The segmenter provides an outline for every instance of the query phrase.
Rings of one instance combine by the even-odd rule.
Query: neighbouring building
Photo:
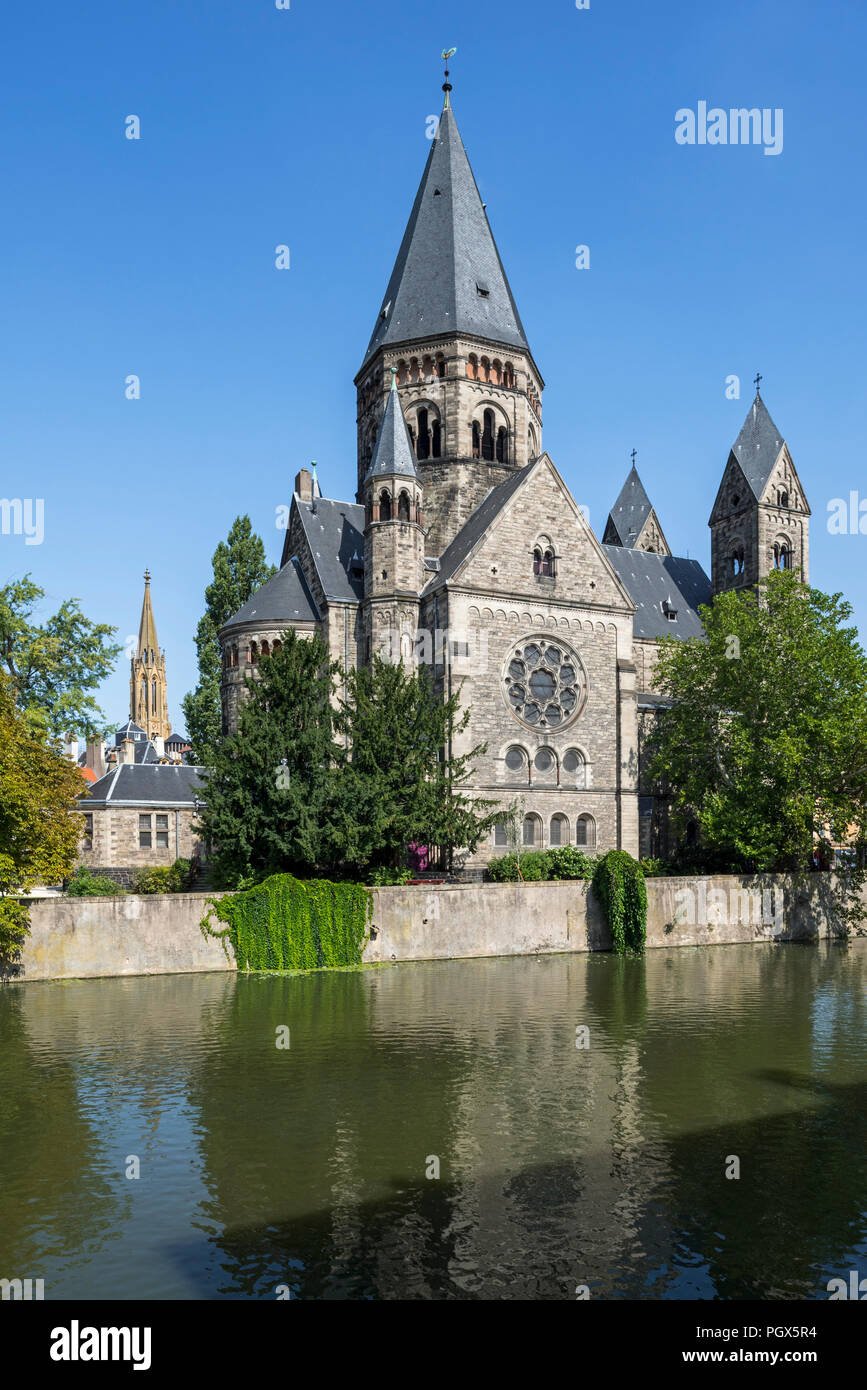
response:
[[[131,662],[130,717],[116,732],[110,744],[99,738],[89,739],[78,763],[90,786],[78,804],[83,826],[79,847],[79,862],[129,887],[138,869],[171,865],[178,858],[205,857],[197,817],[205,770],[185,762],[191,746],[184,735],[172,732],[168,717],[165,652],[159,648],[150,592],[150,572],[146,572],[137,654]]]
[[[657,852],[665,832],[651,790],[640,783],[643,736],[662,705],[652,675],[660,638],[702,636],[698,608],[724,589],[754,583],[776,565],[808,575],[809,508],[788,449],[758,392],[728,458],[711,519],[711,578],[697,560],[672,555],[661,521],[633,466],[598,539],[543,444],[544,379],[523,326],[456,123],[447,81],[442,116],[355,385],[357,400],[357,489],[354,501],[324,498],[314,473],[303,468],[296,477],[279,571],[220,630],[224,731],[234,731],[245,678],[289,630],[323,635],[332,656],[347,670],[381,651],[428,666],[440,691],[458,691],[472,718],[458,751],[486,742],[472,788],[482,797],[520,806],[520,834],[526,846],[578,845],[595,851],[620,846],[634,854]],[[507,846],[508,828],[501,824],[472,862],[478,867]]]

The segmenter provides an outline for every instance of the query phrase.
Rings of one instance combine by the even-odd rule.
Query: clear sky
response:
[[[45,500],[44,542],[0,534],[0,583],[29,570],[54,605],[74,594],[90,617],[116,624],[121,641],[137,631],[145,567],[150,567],[159,637],[167,652],[171,720],[181,728],[180,696],[196,682],[193,637],[214,548],[238,513],[248,513],[276,562],[283,539],[274,522],[299,467],[316,458],[324,494],[355,500],[355,373],[360,366],[429,149],[425,127],[442,102],[440,50],[453,45],[454,108],[546,390],[544,443],[599,535],[637,448],[639,470],[674,551],[710,563],[707,521],[724,465],[762,371],[764,399],[789,445],[811,504],[811,582],[851,597],[863,633],[867,622],[867,536],[828,534],[828,502],[856,490],[867,501],[865,374],[865,119],[863,73],[867,20],[864,0],[594,1],[583,11],[572,0],[468,5],[465,0],[293,0],[286,11],[270,0],[90,0],[83,6],[44,0],[6,10],[0,89],[3,131],[3,330],[0,342],[0,495]],[[767,156],[761,146],[678,145],[675,111],[707,106],[783,109],[783,152]],[[128,663],[123,659],[100,693],[108,717],[122,721],[128,709]],[[275,269],[277,245],[290,246],[291,269]],[[590,246],[590,269],[576,270],[575,246]],[[741,399],[726,399],[728,375],[741,377]],[[129,374],[141,378],[141,399],[124,396]],[[140,118],[140,140],[125,138],[128,116]]]

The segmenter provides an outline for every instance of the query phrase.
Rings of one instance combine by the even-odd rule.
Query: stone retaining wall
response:
[[[611,940],[600,909],[586,883],[574,882],[375,888],[371,939],[365,951],[365,963],[609,950]],[[203,938],[199,925],[208,894],[194,894],[43,899],[31,905],[31,930],[18,963],[0,974],[5,979],[36,980],[235,969],[217,940]],[[648,880],[647,948],[780,941],[809,941],[835,934],[829,875],[814,875],[803,890],[796,890],[791,880],[767,875],[752,879],[723,876]]]

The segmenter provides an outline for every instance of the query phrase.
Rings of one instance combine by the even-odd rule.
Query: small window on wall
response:
[[[508,844],[508,835],[506,822],[501,820],[496,822],[494,828],[494,845],[497,847],[506,847]]]
[[[563,756],[562,767],[565,781],[579,789],[583,789],[586,785],[586,765],[583,755],[577,750],[571,749]]]
[[[508,749],[505,758],[506,769],[511,773],[516,774],[523,774],[525,780],[527,775],[528,763],[526,755],[522,749],[516,746]]]
[[[557,814],[552,817],[550,828],[550,844],[555,847],[569,844],[569,823],[565,815]]]
[[[596,839],[596,827],[592,815],[581,815],[576,822],[576,845],[583,848],[595,847]]]
[[[156,842],[157,848],[169,848],[169,840],[168,814],[156,814]]]
[[[148,849],[152,847],[152,819],[151,815],[139,814],[139,847]]]
[[[542,748],[537,751],[534,760],[534,765],[536,772],[543,776],[547,775],[551,775],[556,772],[556,757],[552,750],[547,748]]]
[[[542,831],[541,821],[538,816],[532,814],[525,816],[523,824],[523,842],[524,846],[540,847],[542,842]]]

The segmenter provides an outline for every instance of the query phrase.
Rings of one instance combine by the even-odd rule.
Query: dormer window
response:
[[[677,621],[678,611],[672,605],[669,599],[662,601],[662,610],[668,621],[673,622]]]
[[[478,295],[483,298],[489,297],[490,293],[489,286],[483,282],[477,282],[476,286]]]

